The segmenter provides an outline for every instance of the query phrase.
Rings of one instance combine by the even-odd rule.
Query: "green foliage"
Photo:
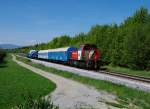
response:
[[[79,46],[87,41],[86,40],[87,35],[85,33],[81,33],[77,35],[71,39],[71,45],[73,45],[77,47],[81,47]]]
[[[59,109],[59,107],[54,105],[53,102],[52,102],[50,97],[46,98],[42,98],[42,96],[40,96],[35,100],[32,95],[27,95],[29,96],[25,96],[24,99],[25,102],[21,104],[20,104],[13,108],[14,109]]]
[[[20,49],[17,49],[17,51],[22,52],[28,52],[30,48],[31,49],[38,49],[36,50],[44,49],[48,49],[61,47],[70,46],[72,45],[77,47],[81,46],[79,45],[85,43],[90,43],[95,44],[97,45],[101,52],[101,61],[104,63],[110,63],[111,65],[128,67],[134,69],[143,69],[150,70],[150,14],[148,13],[148,9],[141,7],[140,9],[136,11],[133,15],[124,20],[124,22],[119,25],[115,24],[109,25],[96,25],[92,27],[88,33],[82,33],[78,34],[73,37],[68,37],[70,36],[64,35],[59,37],[55,37],[54,39],[47,43],[38,44],[34,46],[25,47]]]
[[[122,63],[126,64],[128,67],[136,69],[147,69],[149,68],[148,64],[150,60],[150,55],[149,57],[150,52],[149,47],[150,49],[150,37],[149,33],[150,27],[150,18],[147,9],[146,9],[142,7],[140,10],[136,11],[136,12],[133,17],[131,17],[125,21],[124,25],[122,25],[123,37],[124,37],[123,46],[123,50],[122,48],[123,53],[122,58]]]
[[[0,49],[0,63],[4,62],[4,60],[6,56],[6,52],[4,50]]]
[[[50,48],[54,48],[63,47],[70,45],[71,38],[69,36],[65,35],[62,35],[64,36],[54,38],[54,39],[47,44],[47,46],[48,44]]]

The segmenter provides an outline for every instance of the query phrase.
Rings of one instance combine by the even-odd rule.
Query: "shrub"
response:
[[[4,58],[6,57],[6,52],[4,50],[0,49],[0,63],[4,62]]]
[[[45,98],[44,98],[40,96],[35,100],[36,99],[32,99],[34,98],[30,95],[26,96],[28,97],[24,97],[25,102],[22,104],[20,104],[13,108],[11,109],[59,109],[59,107],[54,105],[52,101],[51,102],[51,97]]]

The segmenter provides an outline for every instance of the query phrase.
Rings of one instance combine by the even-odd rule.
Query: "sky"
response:
[[[129,16],[133,15],[134,12],[142,6],[147,7],[150,11],[150,0],[0,0],[0,43],[6,43],[18,45],[23,46],[39,43],[43,42],[47,42],[51,40],[55,37],[62,35],[69,35],[72,37],[76,34],[80,33],[81,32],[85,32],[85,33],[89,31],[91,27],[97,24],[110,24],[115,23],[119,24],[125,19]]]

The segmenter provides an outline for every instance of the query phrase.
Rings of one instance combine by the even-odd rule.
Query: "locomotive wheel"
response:
[[[86,63],[84,62],[82,62],[82,68],[85,69],[86,67]]]
[[[84,62],[80,61],[78,61],[78,67],[80,68],[84,68]]]
[[[100,65],[99,62],[95,62],[94,64],[94,68],[95,70],[99,70],[100,69]]]
[[[70,66],[74,66],[73,61],[71,59],[69,62]]]
[[[89,70],[90,70],[90,66],[87,62],[86,64],[86,69]]]
[[[94,69],[95,71],[98,67],[97,62],[94,62]]]

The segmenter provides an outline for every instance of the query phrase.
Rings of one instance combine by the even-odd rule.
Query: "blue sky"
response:
[[[46,42],[50,40],[54,37],[66,34],[72,36],[81,32],[88,32],[93,25],[98,24],[105,24],[118,23],[122,22],[125,18],[131,15],[135,12],[135,10],[142,6],[143,6],[147,7],[150,11],[150,0],[0,0],[0,43],[8,43],[20,45],[28,45],[37,43],[42,42]]]

